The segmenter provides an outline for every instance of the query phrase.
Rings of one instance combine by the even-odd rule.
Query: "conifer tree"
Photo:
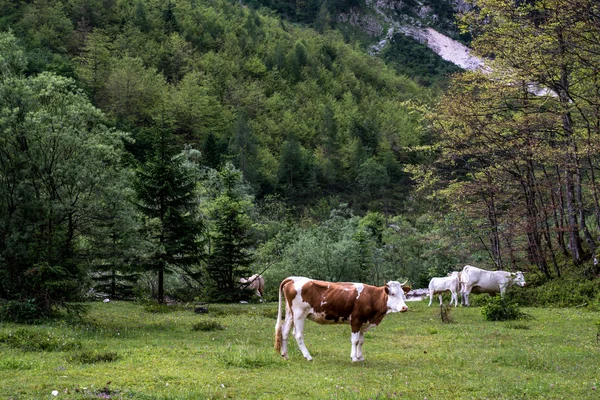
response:
[[[198,217],[196,190],[196,171],[186,164],[184,154],[176,154],[172,144],[172,136],[164,130],[160,130],[153,154],[137,172],[135,188],[140,209],[147,219],[145,229],[146,236],[153,249],[148,256],[145,268],[157,272],[157,298],[160,303],[164,302],[164,275],[178,265],[185,268],[198,263],[202,257],[202,247],[199,239],[204,227]]]
[[[250,265],[252,261],[252,251],[254,244],[251,235],[251,221],[248,214],[251,204],[240,191],[243,181],[241,172],[235,169],[233,165],[229,163],[219,172],[220,193],[214,201],[212,206],[211,219],[214,224],[214,230],[211,235],[211,243],[212,251],[208,259],[206,270],[211,282],[207,291],[208,298],[215,301],[236,301],[245,294],[239,289],[238,280],[242,277],[250,276]]]

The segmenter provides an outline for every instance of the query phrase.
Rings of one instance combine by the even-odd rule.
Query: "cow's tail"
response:
[[[282,302],[283,288],[285,280],[280,284],[278,295],[278,313],[277,320],[275,328],[275,344],[274,348],[279,354],[281,351],[282,343],[283,339],[282,334]]]
[[[468,283],[470,280],[469,274],[465,271],[464,270],[459,273],[459,282],[463,284]],[[466,280],[463,279],[466,278]]]

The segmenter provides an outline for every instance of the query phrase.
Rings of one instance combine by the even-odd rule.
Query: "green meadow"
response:
[[[350,328],[346,325],[323,326],[307,321],[304,338],[314,359],[311,363],[304,360],[291,336],[290,359],[285,361],[273,351],[273,336],[277,310],[277,303],[255,304],[209,305],[209,314],[195,314],[193,306],[152,306],[125,302],[91,303],[86,316],[38,325],[0,324],[0,399],[307,399],[389,399],[600,399],[600,344],[597,340],[599,314],[583,309],[523,308],[529,318],[510,322],[489,322],[484,320],[479,307],[451,309],[451,323],[442,323],[439,307],[427,307],[428,300],[409,302],[409,312],[387,315],[380,326],[367,333],[364,346],[365,362],[350,362]]]

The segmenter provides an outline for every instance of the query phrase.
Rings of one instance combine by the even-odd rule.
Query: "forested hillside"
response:
[[[459,77],[446,97],[437,102],[451,72],[457,72],[423,47],[399,37],[378,56],[368,56],[359,29],[334,19],[342,7],[370,12],[366,3],[303,3],[287,10],[291,3],[184,0],[37,0],[24,2],[0,1],[0,263],[0,318],[31,319],[96,293],[132,298],[232,300],[248,297],[237,289],[237,278],[261,272],[270,291],[288,274],[380,284],[384,279],[408,278],[417,287],[468,262],[490,267],[531,269],[547,280],[557,277],[536,256],[552,260],[556,272],[571,264],[567,257],[559,260],[549,236],[563,232],[592,238],[574,261],[578,266],[591,260],[595,250],[594,231],[583,229],[586,206],[582,193],[594,188],[593,168],[561,174],[561,165],[530,165],[535,174],[516,175],[524,180],[557,169],[557,182],[566,192],[545,198],[528,183],[526,192],[506,192],[515,220],[528,216],[528,223],[507,231],[495,205],[484,208],[464,193],[487,196],[485,185],[472,192],[457,190],[456,182],[477,182],[480,172],[465,171],[458,143],[476,144],[434,124],[441,117],[446,125],[456,120],[462,133],[467,120],[452,113]],[[584,135],[594,124],[564,126],[564,120],[576,121],[565,97],[549,114],[563,115],[563,131]],[[449,19],[448,1],[432,1],[430,7]],[[520,115],[512,102],[509,108],[485,118]],[[527,78],[550,86],[539,70]],[[571,155],[595,148],[577,143]],[[481,157],[492,163],[497,150]],[[413,176],[422,190],[415,193]],[[469,107],[468,97],[458,104]]]
[[[277,192],[294,204],[307,205],[329,195],[337,195],[365,210],[373,203],[376,209],[399,210],[408,191],[406,177],[400,166],[412,157],[405,149],[421,141],[420,124],[403,103],[407,99],[428,100],[429,92],[410,80],[395,74],[376,58],[368,57],[345,43],[339,33],[330,30],[322,34],[259,13],[235,2],[168,1],[164,2],[39,1],[30,3],[17,3],[3,13],[4,29],[10,28],[27,50],[28,74],[47,70],[71,77],[86,91],[95,105],[113,118],[117,127],[131,133],[135,142],[128,147],[138,160],[143,160],[151,144],[153,131],[166,128],[177,138],[203,152],[202,164],[215,168],[225,158],[231,158],[254,188],[258,197]],[[381,179],[370,178],[385,171]]]

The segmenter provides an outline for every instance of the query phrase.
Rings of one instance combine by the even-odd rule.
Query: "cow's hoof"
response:
[[[312,357],[310,356],[304,358],[308,361],[312,361]]]

